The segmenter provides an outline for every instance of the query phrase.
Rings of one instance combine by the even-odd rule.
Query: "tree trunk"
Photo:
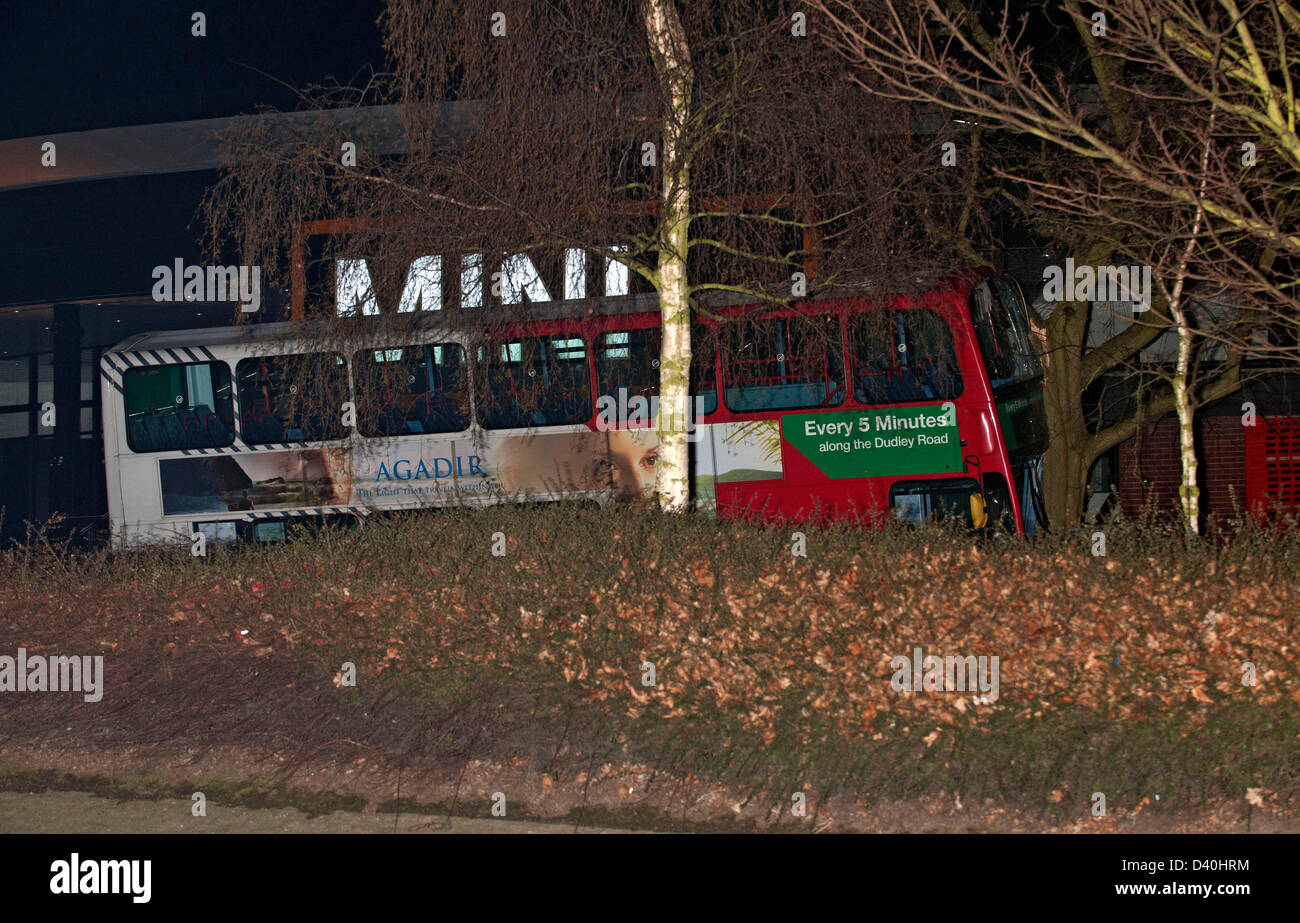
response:
[[[1088,309],[1086,304],[1062,303],[1057,305],[1055,316],[1038,328],[1046,373],[1043,385],[1049,440],[1043,463],[1043,497],[1049,522],[1056,528],[1068,530],[1082,521],[1087,473],[1094,458],[1081,400],[1080,371],[1081,350],[1076,343],[1084,334]]]
[[[660,161],[662,170],[661,220],[656,279],[662,318],[660,388],[659,449],[656,472],[656,492],[662,509],[676,513],[690,508],[689,444],[687,437],[689,406],[689,372],[691,356],[689,287],[687,273],[689,241],[690,161],[685,137],[690,111],[693,74],[685,32],[672,0],[644,0],[645,28],[666,108]]]
[[[1200,162],[1202,175],[1196,212],[1170,300],[1170,312],[1177,331],[1178,350],[1175,372],[1172,383],[1173,395],[1179,423],[1181,472],[1180,497],[1185,528],[1191,534],[1199,534],[1199,487],[1197,483],[1198,464],[1195,450],[1193,384],[1190,380],[1193,345],[1193,328],[1183,297],[1187,271],[1205,215],[1203,203],[1207,181],[1207,172],[1211,147],[1208,139]],[[1209,138],[1213,136],[1215,113],[1211,113]]]
[[[1179,425],[1181,470],[1180,497],[1184,525],[1188,532],[1198,535],[1200,514],[1199,506],[1198,465],[1194,441],[1194,406],[1189,377],[1192,348],[1192,333],[1183,306],[1171,306],[1178,333],[1178,352],[1175,372],[1172,383],[1174,399]]]
[[[1076,526],[1083,520],[1088,472],[1097,455],[1090,447],[1090,438],[1080,440],[1072,437],[1080,434],[1087,436],[1080,419],[1076,421],[1057,421],[1068,433],[1059,428],[1050,442],[1043,461],[1043,497],[1049,522],[1056,528],[1067,530]]]

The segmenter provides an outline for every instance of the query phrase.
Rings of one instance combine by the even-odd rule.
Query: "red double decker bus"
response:
[[[105,451],[114,536],[123,544],[204,534],[215,540],[278,540],[290,520],[362,517],[377,510],[489,504],[507,499],[612,501],[646,497],[653,491],[658,450],[659,310],[652,297],[632,297],[542,305],[527,319],[488,327],[457,326],[453,313],[431,313],[399,342],[359,317],[349,338],[322,349],[291,323],[144,334],[103,355]],[[736,304],[711,307],[693,326],[689,433],[692,489],[697,507],[723,517],[897,519],[916,523],[958,514],[974,529],[999,525],[1027,535],[1045,525],[1039,484],[1046,439],[1041,368],[1033,350],[1025,301],[1013,279],[981,269],[887,296],[814,299],[778,309]]]
[[[1047,445],[1041,366],[1033,348],[1025,300],[1016,282],[1000,273],[985,270],[950,276],[933,286],[883,297],[816,300],[768,311],[745,305],[716,308],[694,325],[691,392],[696,406],[691,479],[696,497],[722,515],[754,515],[798,521],[811,517],[872,519],[885,515],[915,523],[958,513],[976,528],[1000,523],[1027,535],[1047,525],[1041,494],[1041,459]],[[622,408],[630,395],[652,401],[657,390],[658,314],[600,318],[587,327],[595,355],[595,395],[607,407]],[[642,419],[615,420],[606,412],[595,421],[602,427],[646,425]],[[606,358],[612,350],[629,350],[622,363]]]

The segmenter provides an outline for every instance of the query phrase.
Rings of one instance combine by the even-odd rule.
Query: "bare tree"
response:
[[[816,289],[871,280],[886,284],[953,263],[953,253],[926,240],[927,225],[980,227],[980,212],[954,174],[930,172],[909,155],[908,114],[847,78],[838,55],[806,34],[804,16],[735,0],[720,4],[679,4],[674,0],[427,3],[391,0],[381,20],[392,71],[359,88],[309,89],[303,107],[339,117],[303,123],[297,135],[272,136],[251,120],[229,140],[235,165],[204,203],[211,248],[233,245],[273,280],[290,274],[289,230],[295,223],[333,215],[368,219],[323,244],[317,258],[327,260],[358,252],[382,254],[371,280],[376,291],[400,292],[414,259],[442,253],[440,267],[474,257],[485,276],[497,265],[515,282],[497,299],[459,299],[457,322],[486,324],[527,316],[530,297],[519,277],[532,274],[554,292],[576,276],[565,252],[581,247],[599,261],[627,268],[631,289],[657,293],[662,317],[661,409],[657,493],[666,510],[685,509],[689,484],[685,422],[692,350],[690,320],[721,295],[767,304],[784,304]],[[343,115],[353,106],[392,103],[400,121],[400,140],[387,146],[359,143]],[[422,311],[381,317],[396,332],[420,321]],[[312,314],[320,336],[336,328],[330,311]],[[355,165],[340,161],[340,148],[355,143]]]
[[[1069,249],[1083,266],[1109,264],[1122,255],[1152,267],[1157,281],[1150,313],[1090,351],[1085,348],[1089,305],[1065,302],[1036,328],[1048,362],[1048,406],[1053,440],[1046,466],[1049,513],[1061,521],[1078,521],[1087,472],[1098,455],[1133,435],[1144,418],[1177,409],[1181,424],[1184,518],[1192,530],[1199,519],[1191,422],[1193,406],[1236,390],[1243,356],[1296,360],[1300,239],[1295,232],[1300,190],[1293,63],[1300,54],[1300,16],[1286,0],[1240,5],[1233,0],[1108,0],[1086,14],[1075,0],[1063,5],[1095,90],[1091,94],[1057,47],[1033,47],[1027,17],[1014,15],[1010,3],[987,22],[961,0],[817,0],[827,39],[868,83],[898,100],[926,104],[1004,133],[1003,158],[993,171],[1018,195],[1036,229]],[[1142,411],[1095,432],[1089,431],[1081,395],[1108,371],[1123,367],[1171,328],[1180,338],[1169,391],[1154,396]],[[1192,382],[1193,354],[1208,342],[1218,343],[1229,357],[1206,380]],[[1194,324],[1188,298],[1235,307],[1225,323],[1205,314]]]
[[[644,0],[643,9],[644,26],[663,103],[660,213],[662,238],[652,281],[659,293],[662,337],[660,377],[661,412],[672,422],[660,429],[668,435],[661,438],[657,491],[664,509],[676,512],[687,508],[690,498],[689,452],[684,423],[689,412],[690,312],[687,265],[690,243],[691,137],[692,93],[694,74],[687,37],[673,0]]]

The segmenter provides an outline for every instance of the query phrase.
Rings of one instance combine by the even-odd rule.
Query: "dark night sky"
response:
[[[0,32],[6,49],[0,57],[0,85],[5,88],[5,102],[0,111],[0,137],[8,138],[126,125],[228,116],[253,110],[258,103],[290,108],[294,97],[278,81],[298,86],[332,77],[349,83],[367,68],[382,66],[382,55],[376,19],[382,9],[378,0],[336,3],[304,0],[191,0],[187,3],[138,0],[127,2],[16,2],[0,4]],[[207,37],[192,38],[190,16],[197,9],[207,14]]]
[[[0,3],[0,86],[5,89],[0,111],[0,138],[16,138],[129,125],[223,117],[255,111],[262,104],[285,110],[294,107],[294,94],[286,87],[325,82],[360,83],[383,63],[377,19],[382,7],[377,0],[332,4],[318,0],[220,0],[104,2],[16,2]],[[0,305],[148,291],[150,267],[173,257],[198,260],[197,229],[189,227],[205,187],[217,177],[212,171],[69,184],[0,193]],[[197,9],[207,14],[207,37],[192,37],[190,16]]]
[[[377,20],[383,0],[190,0],[186,3],[157,0],[0,0],[0,88],[0,138],[21,138],[110,127],[224,117],[257,111],[259,105],[289,110],[296,104],[292,88],[333,81],[356,85],[384,65]],[[178,258],[197,262],[199,228],[190,226],[205,188],[217,180],[214,171],[96,181],[0,192],[0,305],[147,292],[152,267]],[[207,37],[191,37],[191,15],[197,8],[207,15]],[[1037,23],[1045,40],[1063,26]]]

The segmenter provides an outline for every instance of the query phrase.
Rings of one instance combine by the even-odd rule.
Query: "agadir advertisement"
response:
[[[159,460],[159,475],[164,515],[177,515],[346,505],[352,489],[350,470],[351,450],[343,448],[211,455]]]
[[[659,444],[655,432],[645,429],[604,432],[585,430],[557,433],[538,433],[504,436],[487,435],[479,440],[409,441],[397,444],[375,444],[357,452],[354,482],[358,504],[378,506],[424,499],[488,494],[521,495],[613,490],[618,499],[635,499],[652,491]]]
[[[558,433],[538,433],[498,436],[487,434],[480,439],[377,445],[358,451],[353,481],[358,505],[378,506],[458,495],[495,494],[510,496],[612,491],[615,500],[628,501],[653,496],[659,452],[658,433],[649,427],[603,431],[581,430]],[[692,478],[698,498],[711,501],[716,483],[781,478],[779,435],[774,420],[700,426],[691,433]]]
[[[835,412],[785,416],[781,422],[782,438],[826,476],[833,479],[944,473],[963,470],[954,404],[944,404],[845,412]]]
[[[477,496],[553,495],[577,492],[611,492],[617,500],[635,500],[653,495],[659,448],[658,432],[648,428],[596,431],[583,428],[574,431],[449,438],[374,440],[352,447],[216,455],[161,460],[159,472],[164,516],[334,506],[396,507],[440,503]],[[774,420],[747,423],[699,427],[692,441],[693,478],[700,498],[712,499],[714,483],[782,477],[779,438]]]

